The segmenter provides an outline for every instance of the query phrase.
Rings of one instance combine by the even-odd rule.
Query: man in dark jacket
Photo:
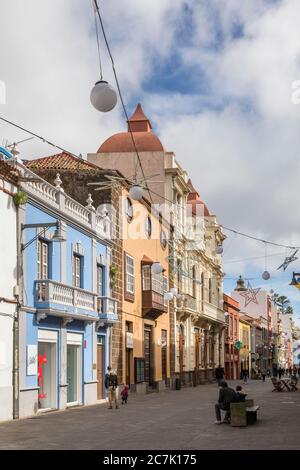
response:
[[[221,366],[220,364],[215,370],[215,375],[218,385],[219,386],[220,386],[222,381],[224,377],[224,370]]]
[[[225,417],[223,421],[223,423],[229,423],[230,421],[230,403],[234,402],[238,402],[238,398],[236,393],[233,389],[228,387],[227,383],[224,381],[221,382],[221,387],[219,393],[219,397],[218,402],[215,406],[216,419],[215,423],[217,424],[221,424],[221,410],[225,410],[226,412]]]
[[[109,403],[109,409],[113,409],[113,401],[116,409],[118,409],[117,397],[117,393],[118,381],[117,374],[113,371],[111,369],[108,365],[107,369],[107,373],[105,376],[105,387],[107,391]]]

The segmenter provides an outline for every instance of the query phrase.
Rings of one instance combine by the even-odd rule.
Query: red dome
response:
[[[126,152],[133,152],[135,151],[130,132],[121,132],[123,133],[118,133],[108,138],[99,148],[97,153],[111,153],[115,152],[119,153]],[[164,149],[161,142],[157,136],[151,132],[133,132],[134,139],[138,152],[155,151],[164,151]]]
[[[204,205],[203,206],[203,215],[205,216],[209,216],[211,215],[205,203],[201,199],[199,194],[192,184],[191,180],[189,178],[188,184],[191,192],[189,193],[188,198],[188,204],[192,204],[192,213],[196,215],[196,206],[200,204]]]
[[[135,150],[132,140],[131,133],[133,134],[136,147],[139,152],[153,151],[164,151],[162,144],[158,137],[152,132],[152,126],[150,121],[145,115],[143,110],[140,104],[138,104],[133,114],[128,121],[128,132],[118,133],[108,138],[100,147],[97,153],[111,153],[134,152]]]

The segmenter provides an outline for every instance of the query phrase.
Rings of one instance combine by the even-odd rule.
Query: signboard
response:
[[[126,348],[129,349],[133,349],[134,347],[134,342],[133,333],[129,332],[126,332]]]
[[[27,348],[27,375],[30,376],[37,375],[38,361],[38,357],[37,345],[28,345]]]

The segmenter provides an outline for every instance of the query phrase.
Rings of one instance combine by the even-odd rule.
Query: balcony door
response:
[[[97,387],[97,400],[99,400],[103,399],[103,338],[102,336],[98,336],[97,345],[97,382],[98,380]]]

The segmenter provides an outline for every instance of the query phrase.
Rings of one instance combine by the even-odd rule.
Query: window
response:
[[[142,268],[142,288],[144,291],[147,290],[152,290],[158,293],[163,294],[163,277],[162,273],[157,274],[153,273],[152,274],[151,266],[149,265],[143,265]]]
[[[163,276],[163,293],[164,295],[167,291],[168,293],[168,278],[165,276]],[[168,299],[167,301],[164,297],[164,306],[168,307]]]
[[[210,277],[209,282],[209,303],[213,302],[212,301],[212,281]]]
[[[167,243],[167,239],[165,231],[162,229],[161,228],[160,239],[161,245],[163,249],[166,249]]]
[[[73,286],[78,288],[82,288],[83,287],[82,276],[82,257],[75,254],[73,256]]]
[[[125,293],[127,293],[133,296],[135,291],[135,283],[134,262],[134,258],[127,254],[125,254]]]
[[[160,294],[163,294],[163,277],[162,273],[157,274],[153,273],[152,274],[152,290]]]
[[[131,200],[128,198],[126,198],[126,214],[128,222],[131,222],[133,219],[133,206]]]
[[[195,299],[197,295],[196,288],[196,268],[194,265],[192,268],[192,295]]]
[[[104,266],[97,264],[97,293],[99,296],[103,296],[104,294]]]
[[[145,290],[151,290],[151,269],[150,265],[143,265],[142,268],[142,289]]]
[[[150,238],[151,238],[152,229],[152,225],[151,220],[149,216],[147,216],[145,220],[145,232],[147,237]]]
[[[49,277],[49,265],[48,267],[49,259],[49,248],[48,243],[40,239],[39,238],[37,245],[37,252],[38,274],[38,279],[42,280],[50,278]]]

